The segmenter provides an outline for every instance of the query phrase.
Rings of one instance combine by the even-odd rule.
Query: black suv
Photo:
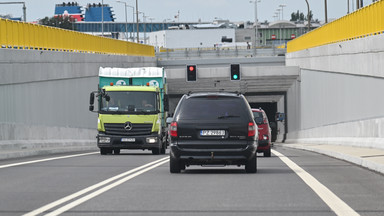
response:
[[[171,123],[169,127],[170,147],[170,173],[178,173],[187,166],[192,165],[245,165],[245,169],[247,173],[253,173],[257,172],[257,168],[256,153],[258,141],[258,133],[257,126],[254,121],[251,109],[246,99],[241,93],[195,93],[184,95],[180,100],[176,108],[172,121],[168,120]]]

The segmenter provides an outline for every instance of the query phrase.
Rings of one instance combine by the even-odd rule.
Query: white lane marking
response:
[[[72,155],[57,157],[44,159],[38,160],[29,161],[25,162],[16,163],[4,165],[0,165],[0,169],[5,168],[11,167],[24,165],[29,164],[42,162],[54,160],[70,158],[75,157],[84,156],[93,154],[97,154],[100,152],[90,152],[92,153],[88,153]]]
[[[279,157],[286,165],[290,168],[309,186],[337,215],[359,216],[359,214],[355,211],[342,200],[338,197],[331,191],[311,175],[304,170],[287,157],[280,153],[272,149],[272,153]]]
[[[115,176],[101,182],[93,185],[82,190],[67,196],[63,198],[48,204],[37,209],[31,212],[25,214],[22,216],[34,216],[44,212],[57,206],[76,198],[82,195],[105,185],[111,182],[124,177],[125,176],[135,172],[139,170],[157,163],[164,161],[168,161],[170,157],[165,157],[160,159],[141,166]]]
[[[158,163],[152,166],[135,173],[117,181],[112,184],[106,186],[96,191],[70,203],[50,213],[45,215],[46,216],[56,216],[61,214],[95,197],[129,180],[144,173],[161,165],[165,163],[169,162],[169,159],[166,160]]]

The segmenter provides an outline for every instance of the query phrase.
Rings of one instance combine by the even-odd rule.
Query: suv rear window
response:
[[[205,120],[223,118],[221,119],[232,118],[244,118],[244,113],[249,112],[245,106],[244,99],[236,97],[218,96],[205,96],[203,97],[192,97],[184,100],[179,110],[180,110],[177,117],[179,119],[198,119]]]

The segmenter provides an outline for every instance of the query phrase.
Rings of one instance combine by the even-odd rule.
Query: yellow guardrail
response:
[[[323,45],[355,39],[378,34],[384,33],[384,0],[380,0],[356,11],[343,17],[314,30],[295,39],[287,43],[287,51],[288,53],[302,50]]]
[[[36,24],[14,21],[0,18],[0,48],[27,49],[48,50],[57,51],[104,54],[124,55],[141,56],[146,56],[155,57],[155,51],[153,46],[146,45],[123,41],[114,39],[91,35],[74,31],[40,25]]]

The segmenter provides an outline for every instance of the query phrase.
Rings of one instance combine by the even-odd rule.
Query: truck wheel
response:
[[[108,153],[108,149],[104,148],[100,148],[100,154],[102,155],[106,155]]]
[[[257,158],[256,153],[252,158],[252,159],[247,162],[245,166],[245,171],[248,173],[256,173],[257,171]]]
[[[170,158],[170,173],[180,173],[181,171],[180,161],[175,158],[171,155]]]
[[[162,148],[160,150],[160,154],[165,154],[166,152],[166,143],[163,143]]]
[[[160,149],[159,148],[156,148],[152,149],[152,154],[155,155],[159,155],[160,153]]]

